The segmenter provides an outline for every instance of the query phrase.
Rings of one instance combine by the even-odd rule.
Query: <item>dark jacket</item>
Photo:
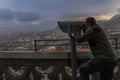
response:
[[[110,43],[109,42],[109,41],[106,35],[103,30],[99,27],[100,26],[96,24],[96,25],[93,26],[88,29],[87,30],[83,35],[80,35],[78,30],[76,34],[77,36],[77,42],[80,43],[87,41],[89,42],[90,48],[92,53],[96,58],[106,61],[111,62],[115,62],[117,59],[115,53],[112,48]]]

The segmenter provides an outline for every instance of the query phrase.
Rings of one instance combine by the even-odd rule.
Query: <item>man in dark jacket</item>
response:
[[[89,77],[89,75],[96,72],[100,72],[100,79],[103,80],[112,80],[114,67],[115,65],[115,63],[117,60],[116,56],[106,35],[102,29],[100,28],[98,24],[96,24],[96,20],[92,17],[87,17],[89,18],[86,18],[85,26],[83,27],[85,32],[83,35],[79,35],[79,31],[77,31],[77,42],[80,43],[87,41],[88,41],[88,42],[90,46],[91,51],[94,56],[94,58],[85,63],[86,64],[81,65],[80,70],[80,80],[90,80]]]

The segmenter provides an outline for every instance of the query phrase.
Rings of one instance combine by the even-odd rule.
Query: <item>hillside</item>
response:
[[[99,24],[101,25],[103,29],[108,30],[115,30],[120,31],[120,14],[118,14],[114,16],[109,20],[101,23]]]

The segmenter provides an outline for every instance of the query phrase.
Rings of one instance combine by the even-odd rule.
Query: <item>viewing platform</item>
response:
[[[0,51],[0,80],[67,80],[71,80],[72,74],[71,66],[70,51],[63,51],[65,52],[59,51],[52,52],[36,51]],[[79,68],[81,64],[93,57],[90,52],[91,51],[80,51],[82,52],[77,52],[77,58],[78,63],[77,71],[77,75],[78,79],[80,77]],[[119,69],[120,71],[120,62],[118,59],[118,64],[116,66],[115,71],[114,69],[115,79],[113,80],[117,80],[119,78],[120,74]],[[92,76],[93,79],[91,80],[97,80],[96,77],[98,75],[94,74],[96,75]],[[120,59],[119,51],[118,53],[117,52],[118,56]]]
[[[49,42],[52,44],[46,43],[48,44],[42,44],[38,42],[35,41],[35,42],[37,45],[35,45],[35,51],[0,51],[0,80],[71,80],[72,78],[71,58],[71,51],[68,45],[71,45],[66,43],[68,42],[66,42],[59,43],[54,40],[55,41]],[[93,57],[89,49],[86,49],[82,47],[78,47],[78,44],[77,47],[77,79],[79,80],[80,75],[79,70],[81,64],[82,64]],[[120,53],[118,48],[117,51],[115,46],[115,51],[117,55],[118,59],[119,58],[115,68],[114,71],[114,79],[112,80],[119,80],[120,78]],[[99,76],[98,78],[99,73],[97,73],[92,75],[91,76],[91,80],[99,80]],[[51,48],[47,46],[57,46],[57,47]],[[87,47],[86,44],[85,42],[84,47]],[[64,46],[67,46],[65,47],[64,48],[62,43],[64,43]],[[50,48],[51,49],[46,49],[46,48]],[[42,45],[42,47],[40,46],[39,45]],[[58,45],[60,46],[59,48]],[[44,41],[46,41],[45,39]],[[49,41],[51,41],[50,39]],[[81,45],[83,45],[82,43]],[[54,45],[53,44],[54,42]],[[43,47],[44,46],[46,47]]]

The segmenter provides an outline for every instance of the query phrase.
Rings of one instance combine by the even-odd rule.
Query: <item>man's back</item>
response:
[[[77,41],[81,43],[81,42],[88,41],[89,43],[92,54],[97,58],[105,61],[113,62],[117,60],[116,57],[116,56],[107,37],[103,30],[99,27],[100,26],[96,24],[89,29],[80,37],[78,37]]]
[[[96,58],[99,58],[106,61],[116,61],[116,56],[113,50],[113,48],[112,48],[110,43],[106,35],[102,29],[97,25],[95,25],[91,28],[93,28],[94,34],[93,38],[90,38],[92,39],[88,41],[90,45],[91,50],[93,54]]]

